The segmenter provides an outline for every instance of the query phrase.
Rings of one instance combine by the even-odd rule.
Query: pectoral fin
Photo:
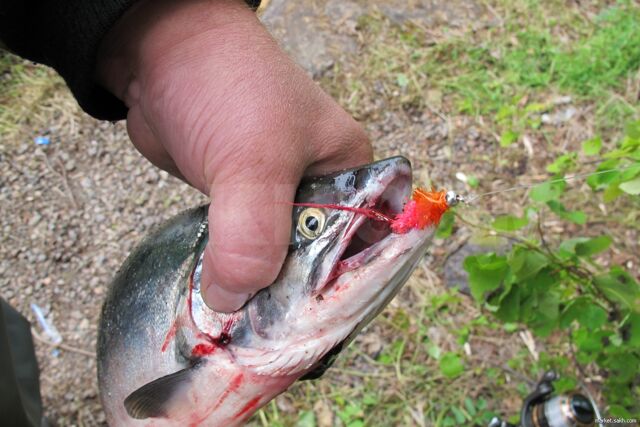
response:
[[[187,394],[187,389],[193,378],[193,375],[200,365],[197,364],[192,366],[157,379],[140,387],[129,395],[124,401],[124,405],[127,412],[131,417],[136,419],[155,418],[167,418],[171,412],[171,408],[176,406]]]

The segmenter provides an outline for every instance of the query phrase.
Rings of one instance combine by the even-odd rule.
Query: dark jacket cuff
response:
[[[95,118],[114,121],[126,118],[127,108],[123,102],[95,82],[95,73],[98,49],[103,38],[114,24],[136,0],[66,0],[30,1],[16,0],[4,2],[0,7],[0,39],[14,52],[28,59],[51,66],[63,77],[81,107]],[[257,8],[261,0],[245,0],[253,8]]]

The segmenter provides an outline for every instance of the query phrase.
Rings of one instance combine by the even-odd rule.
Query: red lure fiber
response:
[[[371,208],[356,208],[332,204],[298,203],[294,203],[295,206],[336,209],[350,211],[361,214],[375,220],[389,223],[392,231],[397,234],[404,234],[415,228],[422,229],[429,226],[437,226],[442,216],[449,208],[446,198],[446,191],[427,191],[420,188],[416,188],[413,193],[412,197],[405,205],[402,212],[396,215],[392,218]]]

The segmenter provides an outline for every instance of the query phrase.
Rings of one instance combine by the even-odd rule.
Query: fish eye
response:
[[[300,215],[298,221],[297,229],[304,237],[312,240],[316,238],[324,231],[325,223],[325,214],[320,210],[316,208],[306,208]]]

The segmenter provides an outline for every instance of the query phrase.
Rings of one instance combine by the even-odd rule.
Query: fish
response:
[[[259,409],[298,380],[317,379],[331,366],[337,356],[373,318],[381,312],[407,280],[428,249],[434,230],[433,226],[393,233],[388,224],[357,212],[366,208],[389,217],[399,214],[411,196],[412,178],[410,161],[403,157],[393,157],[366,165],[322,176],[304,178],[297,189],[288,254],[276,280],[269,286],[259,291],[237,312],[219,313],[208,308],[203,301],[201,283],[202,254],[208,241],[207,213],[215,204],[190,209],[168,220],[139,244],[116,274],[102,307],[97,344],[97,367],[100,396],[108,423],[113,426],[241,426]],[[330,209],[330,205],[354,209]]]

